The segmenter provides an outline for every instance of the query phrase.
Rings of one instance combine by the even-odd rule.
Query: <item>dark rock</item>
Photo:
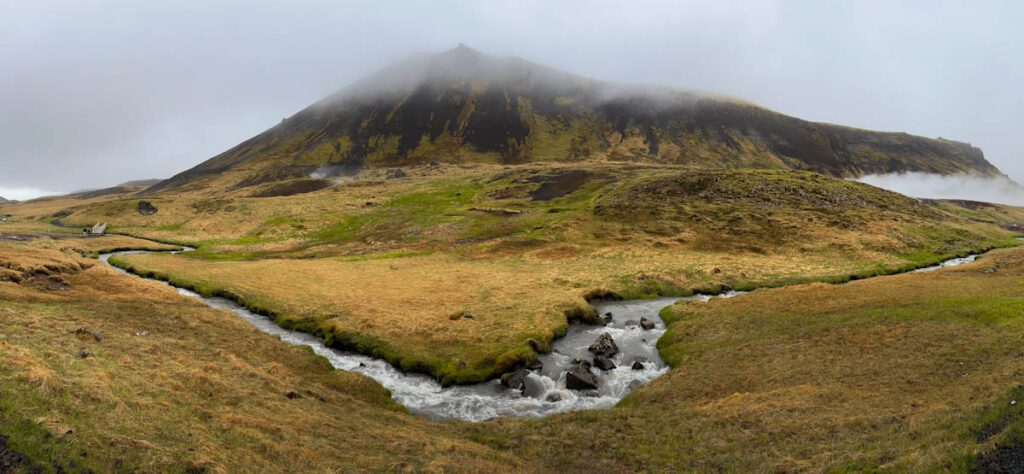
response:
[[[602,333],[595,341],[588,349],[588,350],[596,355],[607,357],[611,357],[620,352],[612,336],[608,333]]]
[[[651,330],[655,328],[656,327],[656,323],[654,321],[650,320],[645,317],[642,317],[640,321],[640,326],[645,330]]]
[[[591,366],[589,362],[583,361],[577,361],[566,371],[566,388],[573,390],[592,390],[597,388],[598,382],[597,378],[591,371]]]
[[[149,201],[145,200],[140,200],[137,205],[137,212],[142,215],[151,215],[157,213],[158,209]]]
[[[526,380],[530,372],[525,369],[520,369],[511,373],[502,378],[502,384],[512,389],[522,391]]]
[[[603,315],[599,316],[598,319],[599,320],[601,324],[606,325],[611,324],[613,321],[613,316],[611,312],[608,312]]]
[[[632,370],[644,370],[645,367],[643,363],[638,361],[634,361],[631,367]]]
[[[81,339],[93,339],[98,342],[102,342],[104,338],[103,335],[95,331],[85,328],[78,328],[74,333]]]
[[[601,356],[595,356],[593,361],[593,365],[599,369],[603,371],[613,370],[617,367],[612,360],[607,357]]]
[[[562,397],[560,393],[556,392],[552,392],[547,395],[545,400],[548,402],[554,403],[558,402],[562,400]]]
[[[294,391],[288,391],[286,392],[285,392],[284,396],[289,399],[294,399],[301,398],[301,396],[298,392]]]
[[[84,348],[79,350],[76,354],[77,358],[84,359],[92,357],[92,353],[91,353]]]
[[[540,399],[546,391],[544,384],[534,377],[527,376],[523,380],[523,387],[521,391],[524,396],[532,398]]]
[[[527,363],[526,368],[530,370],[537,371],[539,371],[543,369],[543,363],[538,359],[531,361]]]

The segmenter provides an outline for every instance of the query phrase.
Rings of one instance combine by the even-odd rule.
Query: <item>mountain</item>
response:
[[[2,197],[0,197],[0,204],[5,203],[11,202],[10,201]]]
[[[118,185],[118,187],[130,187],[128,188],[137,187],[150,187],[163,181],[162,179],[142,179],[140,180],[134,180],[125,182]]]
[[[726,168],[749,167],[811,170],[838,177],[904,172],[1001,176],[1000,171],[984,159],[981,150],[968,144],[899,133],[877,132],[801,120],[735,99],[668,88],[607,83],[566,73],[518,58],[489,56],[462,45],[443,53],[417,55],[375,73],[293,115],[272,128],[199,165],[153,187],[148,192],[198,185],[209,179],[221,177],[223,185],[237,188],[310,175],[345,175],[370,167],[391,167],[433,162],[488,162],[509,164],[594,160],[665,163]]]

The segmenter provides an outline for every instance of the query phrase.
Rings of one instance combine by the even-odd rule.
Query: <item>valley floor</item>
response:
[[[14,281],[0,282],[0,313],[5,329],[0,340],[0,433],[9,437],[9,447],[44,465],[70,470],[127,471],[332,471],[336,470],[521,471],[717,470],[751,471],[968,469],[978,453],[1019,450],[1024,433],[1021,408],[1024,330],[1024,249],[998,250],[969,266],[932,273],[882,277],[841,285],[815,284],[760,290],[739,298],[708,303],[681,303],[663,313],[671,325],[660,346],[673,372],[634,393],[615,409],[558,415],[538,420],[502,419],[481,423],[436,423],[404,413],[375,382],[355,374],[336,371],[316,356],[263,335],[229,313],[213,310],[166,287],[116,273],[81,254],[130,243],[119,238],[40,240],[0,242],[0,259]]]
[[[965,470],[979,462],[1003,463],[994,453],[1019,454],[1024,441],[1023,398],[1024,249],[1015,248],[1022,210],[980,203],[924,202],[864,185],[808,173],[772,170],[715,170],[600,163],[584,166],[462,167],[409,169],[407,177],[388,179],[375,175],[339,184],[279,183],[260,188],[222,186],[146,196],[133,194],[51,199],[0,207],[10,218],[0,226],[0,429],[10,449],[54,470],[234,472],[247,471],[679,471]],[[672,370],[610,409],[526,419],[436,423],[406,413],[379,384],[358,374],[336,371],[323,359],[261,333],[229,312],[214,310],[165,286],[116,272],[92,258],[103,250],[172,247],[126,236],[81,237],[82,227],[109,221],[110,230],[199,247],[187,255],[125,255],[112,263],[211,295],[224,295],[274,317],[279,324],[323,336],[330,345],[388,359],[403,370],[428,373],[446,385],[491,379],[534,360],[574,320],[597,316],[586,299],[599,295],[638,298],[735,288],[756,291],[732,300],[678,304],[662,313],[669,326],[658,347]],[[889,274],[992,248],[979,262],[957,269],[847,281]]]

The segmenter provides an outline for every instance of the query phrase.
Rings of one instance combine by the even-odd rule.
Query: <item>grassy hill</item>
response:
[[[1014,244],[1014,231],[1002,226],[1021,217],[1018,210],[999,206],[976,211],[950,203],[924,202],[862,184],[808,172],[784,170],[713,170],[673,166],[589,163],[584,166],[555,164],[414,167],[403,178],[367,173],[340,184],[282,191],[309,179],[217,192],[201,190],[143,196],[158,211],[140,213],[140,195],[99,197],[56,212],[58,201],[11,207],[17,225],[61,215],[62,222],[80,227],[96,222],[109,222],[111,231],[194,245],[198,250],[187,255],[138,255],[119,258],[116,263],[140,273],[155,274],[203,293],[227,295],[277,318],[279,323],[318,334],[336,345],[389,359],[398,366],[430,374],[445,383],[463,383],[497,376],[537,357],[530,340],[546,343],[563,332],[568,318],[588,316],[587,296],[598,292],[637,297],[776,286],[812,281],[842,281],[925,265],[968,252]],[[477,316],[470,327],[453,323],[449,315],[468,310]]]
[[[417,56],[384,69],[299,112],[274,127],[201,164],[153,187],[151,192],[194,186],[245,188],[268,182],[312,176],[349,175],[367,168],[393,167],[434,162],[519,164],[545,162],[571,163],[586,160],[687,165],[711,168],[764,168],[810,170],[838,177],[912,171],[944,174],[965,173],[1000,175],[999,171],[985,160],[980,150],[967,144],[898,133],[883,133],[804,121],[736,100],[674,89],[606,83],[558,71],[517,58],[492,57],[462,46],[443,53]]]
[[[817,284],[758,291],[738,299],[681,304],[662,313],[671,326],[659,345],[673,371],[636,391],[614,409],[564,414],[541,419],[499,419],[481,423],[434,422],[404,413],[378,384],[357,374],[337,371],[309,351],[284,344],[227,313],[211,309],[164,286],[117,274],[82,255],[124,245],[151,246],[148,242],[105,237],[0,241],[0,266],[12,273],[0,278],[0,316],[7,324],[0,346],[0,428],[8,448],[27,455],[34,465],[21,465],[23,471],[94,472],[183,472],[390,470],[459,472],[784,471],[830,471],[965,472],[971,468],[1010,469],[1023,439],[1020,383],[1022,330],[1020,291],[1024,270],[1020,249],[998,251],[969,266],[935,273],[879,278],[841,286]]]

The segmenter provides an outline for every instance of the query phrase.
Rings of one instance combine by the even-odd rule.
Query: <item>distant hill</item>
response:
[[[159,183],[163,181],[162,179],[143,179],[142,180],[138,180],[128,181],[120,184],[116,187],[150,187]]]
[[[0,197],[0,204],[10,202],[10,201],[2,197]]]
[[[510,164],[596,160],[670,163],[715,168],[753,167],[810,170],[840,178],[908,171],[944,174],[969,173],[994,177],[1002,174],[984,158],[981,150],[965,143],[803,121],[739,100],[667,88],[607,83],[566,73],[518,58],[489,56],[462,45],[446,52],[416,56],[375,73],[293,115],[276,126],[203,163],[151,188],[150,193],[219,178],[218,185],[236,188],[309,175],[347,175],[367,167],[392,167],[434,162],[492,162]]]

